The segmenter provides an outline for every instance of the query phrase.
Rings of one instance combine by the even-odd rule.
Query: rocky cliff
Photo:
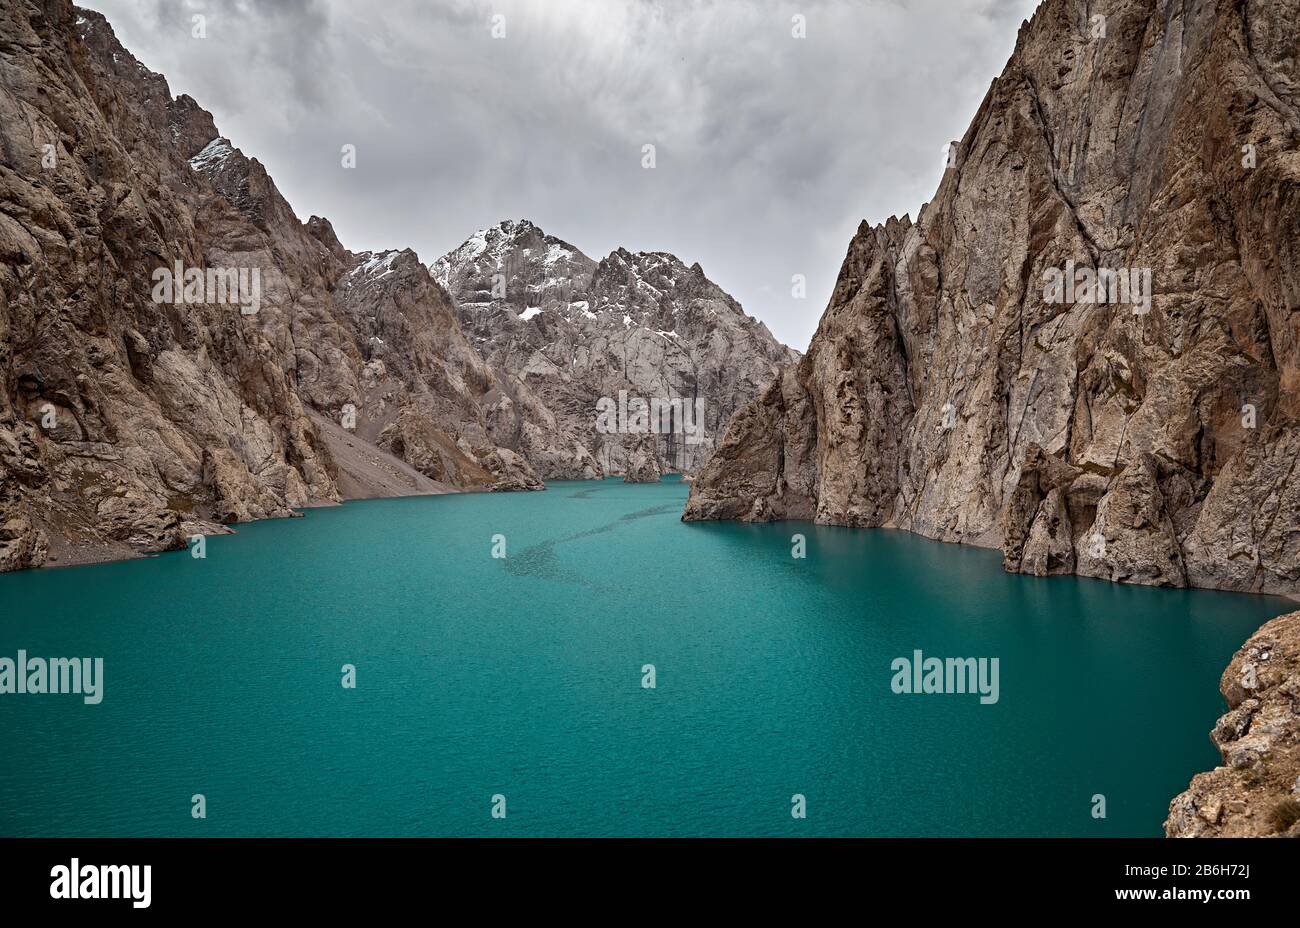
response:
[[[499,379],[461,334],[451,299],[410,251],[355,255],[342,248],[326,220],[299,221],[262,166],[220,137],[211,117],[187,96],[172,98],[164,78],[149,71],[120,46],[104,17],[59,1],[0,1],[0,570],[182,547],[191,533],[223,531],[221,523],[288,515],[297,507],[365,495],[540,487],[536,472],[517,452],[493,443],[489,432],[513,428]]]
[[[1300,612],[1269,621],[1238,651],[1221,678],[1221,690],[1230,708],[1210,734],[1226,765],[1195,776],[1188,790],[1172,800],[1165,828],[1168,837],[1226,837],[1279,836],[1300,837]]]
[[[809,353],[734,417],[716,453],[694,482],[684,519],[800,519],[854,526],[891,526],[950,541],[1002,547],[1007,570],[1038,574],[1074,573],[1119,581],[1295,594],[1300,591],[1300,50],[1300,0],[1045,0],[1020,32],[1014,53],[952,153],[938,193],[917,217],[858,228]]]
[[[489,364],[511,377],[544,411],[517,434],[494,432],[498,440],[518,449],[548,478],[588,478],[611,474],[631,474],[635,480],[655,479],[663,471],[693,472],[708,458],[731,415],[770,385],[780,366],[798,358],[695,265],[688,267],[672,254],[616,251],[599,262],[526,220],[504,222],[480,232],[430,266],[431,273],[455,297],[463,330]],[[636,402],[660,404],[650,412],[647,432],[636,420]],[[596,413],[606,399],[617,413],[604,422]]]

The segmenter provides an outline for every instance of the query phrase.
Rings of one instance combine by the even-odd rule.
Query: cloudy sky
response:
[[[173,94],[188,93],[213,113],[221,133],[264,164],[300,216],[326,215],[352,251],[412,246],[427,264],[480,229],[506,218],[527,218],[597,259],[615,249],[671,251],[704,271],[791,346],[805,349],[828,298],[850,237],[860,221],[916,212],[938,186],[945,143],[962,135],[993,77],[1000,73],[1035,0],[355,0],[80,0],[107,15],[124,44],[149,67],[168,76]],[[791,298],[791,277],[807,276],[807,299]],[[356,145],[357,167],[341,168],[343,145]],[[206,39],[192,38],[194,15],[206,16]],[[643,145],[655,145],[656,167],[643,169]],[[796,16],[804,18],[806,38],[793,38]]]

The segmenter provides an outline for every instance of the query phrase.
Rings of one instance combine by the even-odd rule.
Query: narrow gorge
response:
[[[1300,0],[1046,0],[1014,31],[1034,0],[944,0],[966,17],[945,33],[960,67],[935,56],[936,5],[827,2],[806,15],[763,4],[546,4],[455,5],[225,4],[212,41],[151,70],[124,47],[105,15],[62,0],[0,0],[0,697],[0,730],[22,732],[0,774],[0,836],[497,835],[560,837],[1300,837],[1300,581]],[[938,188],[917,213],[876,220],[922,200],[915,150],[965,124],[976,98],[917,115],[902,110],[942,91],[932,74],[964,75],[977,95],[1000,66],[962,138],[947,147]],[[142,59],[167,51],[184,20],[104,2]],[[266,103],[241,73],[306,28],[315,45],[276,61]],[[373,140],[374,161],[350,173],[343,137]],[[324,63],[348,74],[333,97],[314,84]],[[862,47],[886,34],[915,57],[898,64],[886,46]],[[289,200],[329,204],[303,222]],[[822,315],[800,307],[821,286]]]

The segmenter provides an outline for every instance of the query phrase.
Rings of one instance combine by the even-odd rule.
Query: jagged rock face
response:
[[[1300,261],[1300,58],[1296,47],[1300,0],[1219,0],[1189,6],[1169,0],[1046,0],[1021,31],[1016,51],[980,107],[934,199],[917,218],[858,229],[810,352],[733,420],[713,459],[695,479],[684,519],[812,518],[831,524],[901,527],[933,538],[1003,547],[1008,569],[1040,574],[1070,572],[1128,582],[1293,593],[1300,591]],[[1076,268],[1136,271],[1126,302],[1050,285]],[[1150,304],[1142,303],[1142,270],[1150,270]]]
[[[1165,828],[1168,837],[1230,837],[1279,836],[1300,837],[1300,613],[1295,613],[1269,621],[1237,652],[1221,679],[1221,690],[1230,710],[1219,719],[1210,737],[1222,755],[1225,766],[1194,776],[1189,789],[1172,800]]]
[[[543,484],[529,464],[509,449],[496,447],[490,436],[489,407],[496,421],[518,427],[500,407],[505,391],[498,378],[461,333],[450,296],[431,278],[415,253],[409,250],[349,256],[350,269],[335,281],[332,294],[346,316],[364,363],[351,394],[328,393],[317,397],[310,385],[303,388],[317,406],[342,413],[349,403],[356,411],[356,434],[410,463],[428,477],[460,487],[483,487],[493,489],[540,489]]]
[[[222,140],[210,116],[188,97],[171,98],[165,79],[143,67],[118,43],[104,17],[57,0],[38,5],[0,0],[0,50],[5,70],[0,101],[0,570],[39,565],[48,555],[67,562],[179,547],[190,533],[223,531],[217,523],[289,515],[296,506],[340,500],[329,433],[314,424],[318,413],[337,422],[346,403],[355,405],[357,428],[407,454],[447,488],[540,486],[527,462],[490,442],[487,408],[478,399],[500,393],[494,376],[460,334],[449,300],[411,254],[354,256],[341,247],[326,222],[300,223],[261,165]],[[240,305],[212,300],[210,291],[190,303],[158,285],[158,270],[233,268],[259,273],[258,300]]]
[[[216,131],[188,97],[172,99],[162,78],[147,71],[118,45],[102,17],[59,3],[33,5],[4,1],[0,6],[0,50],[7,74],[0,95],[4,163],[0,170],[0,441],[0,509],[30,524],[46,542],[17,545],[28,553],[6,560],[5,568],[38,565],[47,543],[75,558],[80,549],[160,550],[184,544],[181,514],[207,518],[286,516],[291,507],[334,494],[327,467],[272,344],[231,305],[158,303],[151,298],[153,270],[177,262],[202,267],[208,243],[204,228],[238,221],[233,209],[208,193],[186,162],[199,136]]]
[[[548,478],[587,478],[646,470],[645,436],[614,432],[598,427],[598,405],[604,397],[618,404],[621,390],[634,399],[678,401],[685,411],[664,413],[666,425],[650,436],[656,470],[691,472],[704,463],[729,417],[766,387],[780,366],[798,355],[778,343],[762,323],[745,315],[739,304],[705,276],[698,264],[688,268],[671,254],[616,251],[598,263],[528,221],[508,221],[482,231],[433,264],[429,270],[456,298],[462,328],[485,359],[512,382],[514,394],[527,396],[537,408],[521,418],[526,432],[518,437],[495,431],[497,442],[519,449]],[[682,427],[695,424],[696,408],[703,411],[700,433],[689,441]]]

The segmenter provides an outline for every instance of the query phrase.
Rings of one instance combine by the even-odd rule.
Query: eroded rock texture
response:
[[[918,216],[858,229],[809,353],[732,420],[717,452],[694,481],[684,519],[811,518],[823,523],[904,528],[937,539],[1003,547],[1007,569],[1036,574],[1073,573],[1135,583],[1294,593],[1300,589],[1300,74],[1300,0],[1046,0],[1020,32],[1015,52],[974,118],[933,201]],[[1050,274],[1079,268],[1134,272],[1138,291],[1053,301]],[[1150,305],[1135,298],[1150,270]]]
[[[1222,755],[1225,766],[1194,776],[1189,789],[1172,800],[1164,830],[1169,837],[1228,837],[1279,836],[1300,837],[1300,612],[1267,622],[1237,653],[1221,678],[1221,688],[1230,710],[1219,719],[1210,737]]]
[[[493,431],[500,442],[519,449],[546,478],[574,479],[634,473],[639,480],[662,471],[693,472],[708,458],[732,414],[767,388],[781,366],[798,358],[695,265],[688,267],[672,254],[616,251],[599,262],[527,221],[511,220],[481,231],[432,265],[431,272],[456,298],[461,326],[485,359],[511,379],[512,402],[534,407],[513,432]],[[597,429],[597,405],[603,397],[618,402],[622,390],[629,398],[664,401],[649,433],[625,434]],[[700,429],[688,436],[686,426]]]

